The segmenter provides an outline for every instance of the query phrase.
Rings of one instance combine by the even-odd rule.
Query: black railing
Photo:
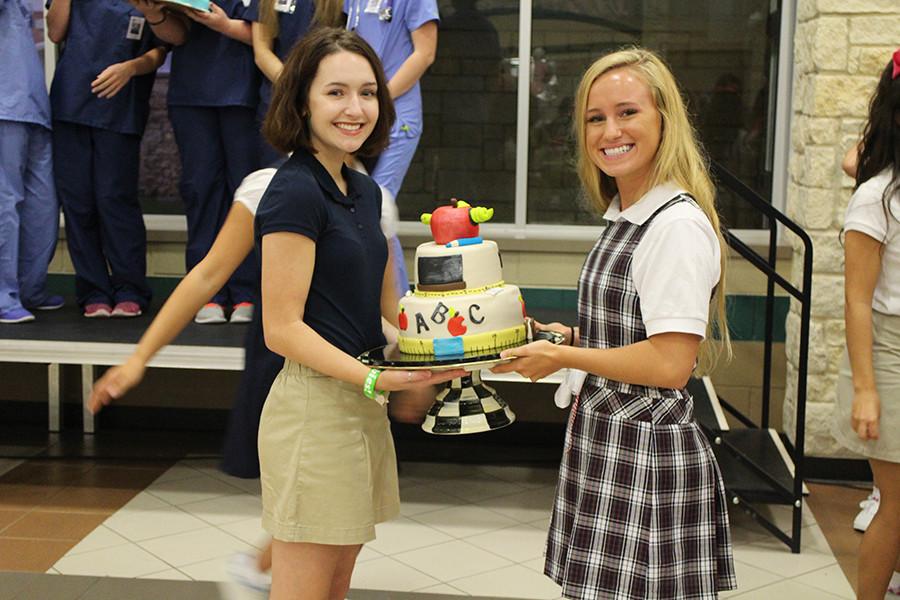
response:
[[[800,539],[802,508],[804,447],[811,298],[813,247],[809,234],[718,163],[712,161],[711,170],[717,183],[732,192],[764,216],[768,232],[768,249],[764,257],[726,230],[723,234],[728,245],[767,277],[766,289],[764,355],[762,386],[762,408],[759,426],[755,425],[751,419],[739,413],[736,408],[723,402],[723,406],[744,424],[767,430],[770,419],[770,412],[774,324],[775,284],[796,300],[800,306],[800,324],[797,375],[794,440],[790,451],[794,466],[792,489],[788,490],[767,475],[737,448],[729,448],[743,463],[747,463],[777,489],[788,493],[793,508],[791,536],[787,536],[752,507],[747,507],[752,515],[789,546],[794,553],[800,552]],[[779,225],[800,238],[804,250],[802,282],[799,289],[778,273],[776,268],[778,231]]]

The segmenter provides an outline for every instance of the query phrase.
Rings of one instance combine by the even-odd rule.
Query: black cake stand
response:
[[[483,383],[480,375],[481,369],[488,369],[498,364],[511,361],[514,357],[504,359],[499,356],[501,351],[525,345],[517,344],[497,349],[489,353],[473,352],[446,358],[428,357],[401,353],[397,344],[391,344],[365,352],[357,358],[364,364],[374,368],[389,370],[424,370],[437,371],[463,368],[470,374],[452,380],[449,385],[439,392],[422,425],[422,429],[430,434],[453,435],[484,432],[504,427],[515,421],[515,415],[494,389]],[[545,340],[555,344],[561,344],[565,337],[557,332],[542,331],[534,334],[534,341]]]

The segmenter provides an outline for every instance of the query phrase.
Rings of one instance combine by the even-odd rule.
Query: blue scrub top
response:
[[[278,22],[278,35],[273,41],[273,52],[283,63],[290,51],[299,39],[303,37],[309,29],[314,17],[315,7],[312,0],[296,0],[293,7],[293,12],[286,12],[276,11]],[[272,84],[265,76],[261,74],[260,97],[260,106],[268,106],[270,102]],[[248,11],[248,18],[255,22],[260,22],[258,3],[253,3],[252,12]]]
[[[435,0],[344,0],[344,11],[347,15],[347,28],[358,32],[373,48],[381,59],[388,80],[390,80],[414,50],[411,37],[411,33],[429,21],[439,21],[439,13]],[[394,101],[397,114],[397,125],[404,124],[417,131],[421,131],[422,107],[420,86],[418,81],[409,91]]]
[[[252,47],[214,31],[196,22],[192,22],[187,41],[173,50],[167,101],[169,105],[214,107],[241,106],[255,108],[258,102],[259,74],[254,61]],[[256,0],[214,0],[230,18],[250,21],[249,14],[256,14]]]
[[[0,0],[0,120],[30,123],[50,128],[50,104],[44,81],[44,71],[33,40],[30,4],[29,0]]]
[[[91,90],[91,84],[102,71],[111,65],[139,57],[155,47],[166,45],[153,35],[143,15],[128,3],[120,0],[78,0],[71,3],[70,21],[50,92],[53,119],[133,135],[142,135],[149,115],[149,100],[156,72],[135,77],[112,98],[98,98]],[[47,7],[53,2],[48,0]]]

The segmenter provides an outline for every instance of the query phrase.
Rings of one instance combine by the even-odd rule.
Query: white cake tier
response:
[[[416,252],[415,280],[419,286],[447,285],[459,284],[461,288],[476,289],[498,284],[502,282],[502,272],[501,261],[497,244],[492,241],[484,241],[478,244],[450,247],[430,242],[419,245]]]
[[[416,355],[452,354],[460,352],[480,351],[487,354],[496,349],[525,341],[526,337],[524,321],[525,315],[524,302],[518,288],[512,285],[500,285],[478,293],[449,295],[445,296],[412,294],[406,296],[400,300],[400,326],[399,345],[401,352]],[[434,340],[439,340],[436,353]]]

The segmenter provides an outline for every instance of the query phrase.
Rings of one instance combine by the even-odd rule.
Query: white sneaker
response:
[[[877,487],[873,487],[873,489],[869,496],[859,504],[861,510],[855,518],[853,524],[854,529],[861,532],[865,532],[878,510],[880,503],[880,493]]]
[[[263,592],[268,592],[271,587],[271,574],[259,571],[256,557],[246,552],[240,552],[231,556],[227,563],[227,571],[234,581],[246,587]]]
[[[242,302],[234,305],[232,313],[230,317],[230,323],[248,323],[252,321],[254,306],[252,302]]]
[[[893,575],[888,587],[888,592],[891,594],[900,596],[900,572],[894,571]]]
[[[226,321],[223,307],[221,305],[214,303],[208,303],[198,311],[194,319],[194,323],[205,324],[225,323]]]

